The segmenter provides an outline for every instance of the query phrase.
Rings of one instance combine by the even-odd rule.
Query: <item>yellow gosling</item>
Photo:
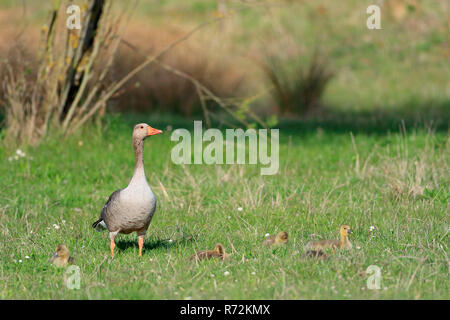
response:
[[[349,225],[342,225],[340,228],[340,240],[328,240],[312,241],[307,244],[306,247],[307,250],[312,250],[319,251],[330,248],[334,251],[334,250],[339,249],[351,249],[352,245],[348,239],[348,235],[352,233],[351,229]]]
[[[50,262],[54,264],[57,267],[63,267],[67,265],[68,264],[73,264],[74,260],[70,255],[70,254],[69,250],[66,245],[62,244],[56,248],[56,250],[53,255],[50,259]]]
[[[207,259],[216,258],[220,260],[224,260],[228,258],[228,254],[226,254],[224,246],[220,243],[216,244],[213,250],[208,250],[200,251],[193,255],[190,259],[193,260],[202,260]]]
[[[306,257],[312,258],[323,259],[328,258],[328,255],[322,250],[308,250],[305,255],[306,255]]]
[[[276,236],[273,235],[268,237],[263,241],[263,245],[269,246],[274,245],[279,245],[286,244],[288,240],[288,233],[284,231],[280,231]]]

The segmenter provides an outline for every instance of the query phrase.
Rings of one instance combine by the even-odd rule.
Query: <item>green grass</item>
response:
[[[169,118],[129,116],[124,118],[109,118],[102,127],[91,127],[65,141],[51,137],[39,147],[22,149],[27,155],[17,160],[7,160],[16,150],[0,148],[0,299],[155,299],[318,299],[425,299],[450,298],[449,282],[448,235],[450,224],[448,212],[450,142],[447,130],[408,129],[354,134],[354,145],[349,132],[336,130],[331,126],[288,126],[280,131],[280,171],[278,175],[261,177],[257,166],[207,165],[176,166],[170,160],[170,132],[147,139],[145,146],[145,163],[147,178],[159,201],[157,210],[147,234],[143,257],[137,257],[137,235],[118,235],[115,259],[110,258],[108,233],[97,233],[91,227],[111,192],[126,185],[131,177],[134,163],[130,135],[133,122],[145,121],[162,130],[169,122],[175,127],[192,126],[192,122]],[[337,253],[327,260],[319,261],[303,258],[303,247],[313,234],[326,238],[337,238],[339,226],[344,223],[350,224],[354,232],[351,239],[355,249],[348,253]],[[55,248],[61,242],[68,245],[81,271],[81,289],[69,291],[64,284],[64,271],[46,263]],[[189,258],[195,251],[213,247],[216,242],[222,242],[232,257],[227,261],[190,262]],[[277,250],[260,246],[266,233],[274,234],[283,229],[291,235],[288,245]],[[369,265],[378,265],[382,271],[382,290],[367,291],[364,272]],[[188,235],[194,240],[169,242]]]
[[[374,1],[354,1],[339,2],[310,0],[290,5],[251,7],[241,12],[241,3],[230,3],[230,10],[236,10],[223,27],[213,26],[202,31],[203,42],[207,43],[221,35],[220,42],[227,45],[216,53],[232,58],[237,67],[255,68],[247,54],[268,46],[283,54],[287,41],[279,32],[281,27],[294,41],[292,47],[306,57],[317,44],[323,44],[336,75],[324,95],[325,106],[330,106],[319,119],[283,121],[280,127],[280,171],[278,175],[261,177],[257,166],[176,166],[170,160],[170,131],[146,141],[145,158],[147,178],[159,201],[157,211],[148,231],[143,258],[137,257],[137,235],[118,235],[116,257],[110,259],[108,234],[95,232],[91,227],[109,195],[129,182],[134,164],[130,135],[133,123],[145,121],[162,130],[169,124],[175,127],[192,127],[192,121],[171,117],[129,115],[125,118],[107,117],[102,127],[92,126],[64,141],[53,135],[38,147],[22,148],[27,157],[9,161],[17,150],[0,147],[0,299],[127,299],[150,298],[173,299],[318,299],[449,299],[449,218],[450,178],[448,58],[445,41],[448,37],[447,14],[442,1],[421,2],[421,9],[399,22],[382,12],[382,30],[370,31],[365,28],[365,8]],[[200,23],[214,18],[215,1],[166,1],[141,1],[135,16],[159,28],[175,27],[185,33]],[[354,232],[351,239],[355,249],[345,254],[337,253],[327,260],[317,261],[303,257],[303,248],[313,234],[321,238],[336,238],[342,223],[350,224]],[[67,243],[83,276],[80,290],[68,290],[64,284],[64,270],[54,268],[46,262],[57,245]],[[221,241],[232,255],[229,261],[190,262],[189,257],[197,250],[210,249]],[[27,2],[27,20],[40,27],[47,19],[48,2]],[[274,234],[283,229],[291,236],[288,245],[277,250],[260,246],[266,233]],[[382,268],[382,291],[367,291],[365,271],[370,264]],[[0,0],[1,9],[19,7],[8,0]],[[257,74],[249,77],[253,87],[263,83]],[[171,241],[188,235],[194,236],[192,241]],[[424,120],[433,120],[432,130],[422,124]],[[319,4],[325,5],[326,16],[319,14]]]

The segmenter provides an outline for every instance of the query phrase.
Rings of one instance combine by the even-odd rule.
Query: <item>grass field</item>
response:
[[[110,258],[108,233],[97,233],[91,227],[111,192],[127,185],[132,175],[134,160],[131,144],[131,128],[134,123],[145,121],[157,128],[192,127],[192,122],[183,118],[136,116],[110,117],[100,125],[92,126],[66,140],[51,137],[39,147],[23,149],[25,156],[14,159],[15,150],[0,148],[0,299],[155,299],[360,299],[449,299],[449,175],[450,143],[447,129],[435,129],[422,125],[404,128],[399,121],[392,128],[369,133],[356,129],[354,134],[334,127],[303,124],[280,125],[280,170],[278,175],[261,177],[257,167],[249,165],[202,165],[178,166],[170,161],[170,151],[175,143],[170,141],[170,131],[146,140],[145,163],[147,179],[158,199],[158,208],[148,231],[142,258],[138,257],[136,235],[118,235],[115,259]],[[313,234],[318,238],[337,238],[339,225],[348,223],[354,231],[351,240],[355,248],[349,253],[335,253],[328,261],[303,258],[303,248]],[[47,262],[57,244],[68,244],[81,271],[81,289],[72,291],[64,286],[64,270],[55,268]],[[228,261],[191,262],[187,259],[196,251],[211,248],[218,242],[223,243],[231,256]],[[260,246],[266,233],[274,234],[282,230],[289,232],[290,240],[285,247],[273,249]],[[365,269],[370,265],[378,265],[382,271],[381,290],[367,290]]]
[[[0,108],[0,299],[450,299],[449,233],[450,229],[450,93],[448,1],[383,0],[381,30],[366,29],[367,8],[374,0],[331,1],[327,0],[228,1],[227,19],[202,29],[168,53],[166,63],[193,76],[222,98],[258,97],[251,104],[252,110],[263,118],[275,114],[278,107],[270,93],[270,87],[257,62],[266,55],[279,57],[294,72],[296,64],[306,65],[317,47],[328,57],[327,65],[335,74],[323,96],[318,112],[307,116],[291,115],[289,120],[280,116],[280,167],[278,175],[262,176],[257,165],[176,165],[171,161],[172,129],[193,127],[193,118],[154,112],[159,109],[184,114],[190,102],[201,111],[193,88],[153,66],[140,72],[120,97],[112,99],[108,109],[124,112],[123,116],[111,113],[68,138],[61,138],[54,128],[39,146],[15,148],[2,142],[6,132],[4,110]],[[165,133],[146,139],[144,156],[147,179],[157,197],[158,206],[145,240],[143,256],[138,258],[137,235],[118,235],[115,259],[110,256],[108,233],[96,233],[92,227],[110,193],[127,185],[133,173],[134,157],[130,136],[134,123],[146,122]],[[202,23],[217,18],[217,0],[141,0],[123,37],[145,52],[155,52]],[[19,43],[30,53],[36,52],[39,36],[53,2],[0,0],[0,60],[17,58],[18,65],[34,66],[32,55],[22,58],[9,50]],[[352,251],[332,254],[329,259],[319,260],[304,257],[304,245],[312,239],[338,238],[341,223],[352,226]],[[81,288],[69,290],[64,283],[65,271],[47,263],[58,244],[67,244],[81,272]],[[198,250],[210,249],[220,241],[231,255],[229,261],[189,261],[189,257]],[[123,46],[112,71],[116,77],[144,58]],[[267,233],[273,234],[286,230],[291,238],[286,246],[271,249],[261,245]],[[373,264],[381,268],[381,290],[368,290],[366,269]],[[2,85],[0,89],[0,107],[3,106]],[[142,114],[127,113],[131,110],[142,110]],[[220,122],[213,126],[225,130]],[[222,119],[219,111],[215,119]]]

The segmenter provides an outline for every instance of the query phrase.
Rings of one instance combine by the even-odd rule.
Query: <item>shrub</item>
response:
[[[281,114],[294,114],[307,115],[317,110],[320,106],[321,99],[326,88],[333,76],[333,73],[328,66],[327,60],[316,51],[315,51],[308,65],[301,64],[300,58],[293,60],[286,61],[274,56],[266,56],[261,64],[263,70],[268,80],[272,87],[271,94]]]

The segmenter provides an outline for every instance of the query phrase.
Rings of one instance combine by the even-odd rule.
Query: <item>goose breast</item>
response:
[[[108,209],[108,214],[105,220],[106,225],[110,231],[118,231],[121,233],[129,233],[136,231],[146,230],[151,221],[156,208],[156,198],[148,184],[131,184],[126,188],[120,191],[115,200]]]

